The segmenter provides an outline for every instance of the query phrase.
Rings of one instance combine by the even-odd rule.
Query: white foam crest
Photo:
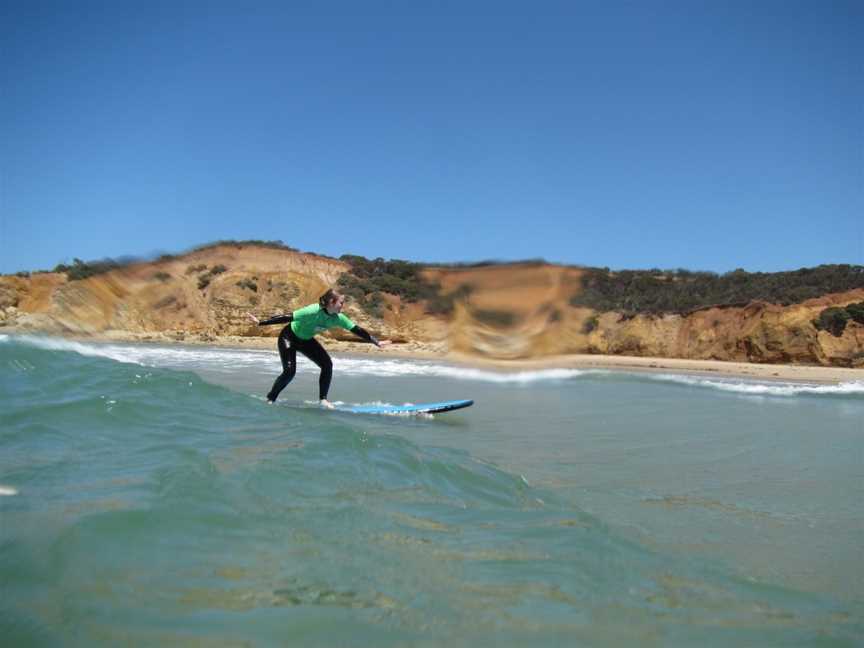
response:
[[[364,403],[349,403],[339,400],[329,401],[336,407],[372,406],[381,407],[392,407],[394,404],[378,400],[379,401],[372,401]],[[304,404],[316,407],[321,407],[319,400],[303,400]],[[405,403],[405,405],[412,405],[409,403]]]
[[[277,350],[243,349],[201,346],[164,346],[149,344],[88,343],[44,336],[0,335],[0,343],[7,343],[12,340],[46,350],[71,351],[87,356],[108,358],[116,361],[147,366],[188,370],[203,369],[230,374],[242,370],[252,370],[268,374],[280,371],[281,365]],[[605,371],[558,368],[507,372],[444,364],[426,360],[380,357],[339,356],[334,358],[335,370],[342,375],[388,377],[433,377],[501,384],[529,384],[547,381],[564,381],[588,375],[609,374]],[[864,381],[853,381],[830,385],[818,384],[707,378],[681,374],[639,374],[654,380],[665,381],[734,393],[765,396],[828,395],[864,395]],[[318,367],[298,353],[298,368],[302,371],[316,371]]]
[[[151,367],[190,369],[205,369],[226,373],[235,373],[239,369],[255,369],[270,373],[280,370],[281,364],[277,349],[242,349],[200,346],[163,346],[145,343],[117,344],[98,342],[81,342],[45,336],[15,335],[15,341],[49,351],[71,351],[85,356],[109,358],[116,361]],[[340,356],[332,359],[336,370],[343,375],[388,377],[419,376],[439,377],[504,384],[524,384],[552,380],[566,380],[597,372],[572,369],[541,369],[530,371],[505,372],[450,365],[427,361],[398,358],[371,358]],[[301,370],[318,370],[309,359],[298,353],[297,362]]]
[[[169,347],[146,344],[85,343],[59,338],[23,335],[14,337],[17,342],[45,350],[58,351],[71,351],[88,357],[102,357],[125,363],[157,367],[186,368],[201,367],[229,369],[233,370],[240,366],[260,366],[263,360],[273,359],[274,353],[262,350],[223,349],[208,347],[193,347],[173,346]],[[278,355],[274,356],[278,365]]]
[[[331,404],[335,406],[335,411],[345,413],[351,411],[346,408],[357,407],[394,407],[394,404],[387,402],[379,400],[361,403],[347,403],[343,401],[332,401]],[[433,419],[434,415],[428,412],[406,411],[385,411],[383,412],[369,412],[364,414],[371,414],[385,416],[413,418],[420,418]],[[319,401],[304,400],[304,404],[310,407],[316,407],[326,411],[321,406]],[[406,401],[402,406],[411,406],[414,404]]]
[[[864,381],[852,381],[835,384],[822,384],[775,382],[764,382],[737,380],[725,380],[698,378],[693,376],[670,374],[658,374],[648,376],[652,379],[742,394],[765,396],[795,396],[805,394],[830,395],[864,395]]]
[[[434,415],[429,412],[407,411],[385,411],[383,412],[371,412],[367,413],[384,416],[410,418],[415,418],[434,419]],[[400,405],[395,405],[391,403],[379,400],[366,402],[349,404],[349,407],[400,407]],[[334,403],[338,409],[346,407],[346,403],[339,401]],[[403,402],[401,407],[411,407],[415,403],[407,402]]]
[[[584,375],[589,371],[570,369],[552,369],[512,372],[502,372],[419,361],[390,359],[338,358],[334,363],[340,373],[347,375],[371,375],[385,377],[416,376],[444,377],[449,378],[500,383],[529,383],[547,380],[565,380]]]
[[[112,346],[108,348],[109,353],[108,357],[127,357],[140,364],[148,366],[189,369],[204,368],[232,373],[241,368],[264,366],[268,371],[274,369],[270,365],[279,366],[278,353],[265,350],[251,350],[204,347],[187,347],[183,346],[169,347],[150,345],[131,345],[129,346]]]
[[[280,370],[281,364],[277,350],[223,348],[219,347],[165,346],[146,344],[133,344],[89,343],[49,337],[23,335],[14,337],[18,342],[46,350],[70,351],[86,356],[106,358],[121,362],[153,367],[188,369],[205,369],[226,373],[234,373],[241,369],[253,369],[268,373]],[[340,357],[333,358],[336,371],[343,375],[388,377],[415,376],[438,377],[503,384],[524,384],[554,380],[560,381],[599,372],[560,368],[512,372],[496,371],[450,365],[426,361],[396,358]],[[298,353],[298,367],[302,370],[318,370],[310,361]]]
[[[18,494],[18,491],[14,488],[0,485],[0,496],[14,496]]]
[[[15,336],[16,342],[44,350],[55,351],[71,351],[85,356],[96,357],[104,357],[126,363],[143,364],[135,358],[130,348],[117,345],[88,344],[65,339],[30,335]]]

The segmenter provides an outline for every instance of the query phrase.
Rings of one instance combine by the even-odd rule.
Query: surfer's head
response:
[[[331,288],[326,291],[319,299],[319,305],[331,315],[340,313],[346,297]]]

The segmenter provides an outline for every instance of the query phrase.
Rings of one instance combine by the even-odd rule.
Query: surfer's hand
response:
[[[260,320],[257,317],[250,313],[246,313],[246,314],[255,324],[259,324]]]
[[[376,346],[379,348],[381,348],[385,346],[389,346],[392,342],[391,340],[379,340]]]
[[[333,410],[335,407],[329,400],[325,399],[321,399],[320,402],[321,407],[327,409]]]

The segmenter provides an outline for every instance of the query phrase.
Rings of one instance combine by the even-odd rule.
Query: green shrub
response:
[[[186,271],[186,275],[198,273],[207,269],[207,264],[200,264],[198,265],[191,265],[187,267]]]
[[[385,302],[380,292],[375,292],[365,297],[362,306],[365,311],[374,317],[380,318],[383,317]]]
[[[80,280],[108,272],[129,265],[130,261],[116,260],[110,258],[99,261],[85,262],[75,257],[72,265],[59,264],[54,268],[53,272],[60,273],[65,273],[70,281]]]
[[[236,285],[242,288],[251,290],[256,293],[258,288],[256,282],[250,279],[244,279],[237,282]]]
[[[850,318],[849,314],[845,308],[832,307],[823,310],[817,320],[813,322],[815,327],[819,330],[824,330],[830,332],[834,337],[841,337]]]
[[[673,271],[638,271],[627,270],[612,272],[605,268],[585,268],[581,283],[581,289],[571,300],[571,305],[588,307],[601,312],[616,311],[628,314],[649,313],[653,314],[672,313],[684,314],[697,310],[715,306],[725,307],[745,305],[753,301],[762,301],[786,305],[797,303],[826,294],[843,292],[864,287],[864,266],[838,265],[824,265],[814,268],[803,268],[796,271],[773,273],[751,273],[738,269],[723,275],[707,272],[693,272],[681,269]]]
[[[859,302],[850,304],[845,307],[831,307],[824,309],[813,323],[818,330],[824,330],[829,332],[836,337],[841,337],[849,321],[851,320],[859,324],[864,324],[864,302]]]
[[[508,266],[520,265],[521,266],[533,266],[544,265],[548,263],[544,258],[533,258],[529,259],[510,261],[504,261],[487,259],[476,262],[435,263],[431,264],[427,264],[427,267],[435,267],[461,269],[472,269],[489,267]]]
[[[164,282],[168,281],[171,277],[171,275],[167,273],[161,271],[154,274],[154,278],[164,283]]]
[[[297,249],[284,244],[281,240],[273,240],[269,241],[263,240],[219,240],[196,247],[192,249],[193,252],[206,250],[222,246],[232,246],[239,249],[245,246],[251,246],[264,247],[297,252]]]
[[[198,286],[199,290],[202,290],[208,286],[214,276],[221,274],[227,271],[227,268],[223,265],[219,264],[210,269],[208,272],[199,276]]]
[[[337,285],[341,292],[354,299],[370,314],[380,313],[381,304],[379,298],[373,297],[378,293],[386,293],[398,296],[403,300],[410,303],[437,297],[439,287],[425,281],[422,277],[421,272],[424,266],[420,264],[401,260],[385,260],[381,258],[371,260],[355,255],[344,255],[339,259],[350,264],[350,272],[344,273],[338,278]]]
[[[846,310],[852,320],[859,324],[864,324],[864,301],[860,302],[847,305]]]
[[[582,333],[587,335],[596,330],[599,324],[599,320],[597,316],[593,315],[584,322],[582,329]]]

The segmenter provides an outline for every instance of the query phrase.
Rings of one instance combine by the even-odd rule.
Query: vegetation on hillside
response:
[[[238,249],[245,247],[261,247],[312,255],[329,259],[334,259],[329,255],[312,251],[302,251],[297,248],[290,246],[279,240],[257,240],[253,239],[241,240],[228,239],[226,240],[219,240],[192,248],[188,253],[203,251],[222,246],[236,247]]]
[[[379,258],[371,260],[355,255],[343,255],[340,260],[349,264],[350,270],[339,277],[337,284],[339,289],[346,295],[357,301],[359,305],[371,315],[379,317],[383,314],[383,293],[395,295],[407,302],[414,302],[435,297],[438,292],[438,287],[425,281],[421,274],[424,265],[396,259],[386,260]]]
[[[590,308],[599,312],[616,311],[625,315],[674,313],[683,314],[710,307],[743,306],[755,300],[787,305],[828,294],[864,288],[864,265],[823,265],[816,267],[776,273],[751,273],[740,269],[724,274],[683,270],[633,270],[611,271],[607,268],[585,268],[580,288],[570,300],[571,305]],[[445,315],[451,313],[456,301],[465,299],[471,294],[472,286],[464,285],[454,292],[444,293],[439,284],[424,279],[423,270],[434,266],[464,269],[506,265],[535,265],[545,263],[541,258],[511,263],[492,261],[431,265],[396,259],[369,259],[356,255],[344,255],[339,258],[351,268],[339,277],[337,286],[373,316],[382,316],[385,303],[384,294],[393,295],[408,303],[423,302],[428,313]],[[71,265],[59,264],[52,271],[65,273],[70,281],[84,279],[127,266],[140,260],[126,258],[85,262],[76,257]],[[817,321],[819,329],[842,333],[848,321],[861,321],[860,311],[853,305],[844,309],[826,309]],[[290,251],[298,251],[280,241],[248,240],[221,240],[194,248],[193,252],[224,246],[258,246]],[[215,276],[226,270],[222,265],[208,270],[206,264],[188,265],[185,273],[198,275],[198,289],[206,289]],[[259,287],[255,281],[245,280],[237,285],[256,293]],[[171,278],[167,272],[159,271],[152,276],[163,283]],[[177,258],[162,254],[160,261]],[[492,313],[490,320],[501,319]],[[17,276],[27,277],[30,273],[22,273]]]
[[[96,261],[85,262],[80,259],[75,258],[72,265],[59,264],[54,268],[53,272],[58,273],[65,273],[70,281],[81,280],[127,266],[134,262],[134,260],[124,259],[117,260],[108,258],[102,260]]]
[[[436,267],[454,269],[468,269],[505,266],[526,266],[533,267],[547,265],[549,262],[542,258],[534,258],[530,259],[510,261],[490,260],[483,260],[475,262],[463,262],[437,263],[423,264],[427,267]]]
[[[427,265],[396,259],[386,260],[379,258],[370,260],[358,255],[343,255],[340,260],[349,264],[350,270],[339,277],[337,284],[342,292],[353,299],[369,314],[380,318],[383,314],[384,301],[382,295],[386,293],[397,296],[403,301],[408,303],[425,302],[426,311],[431,314],[449,314],[453,309],[455,301],[466,297],[471,291],[470,286],[464,286],[451,293],[443,293],[439,284],[427,281],[422,274]]]
[[[257,292],[258,288],[256,281],[258,277],[254,277],[251,279],[243,279],[235,283],[237,286],[243,289],[248,289],[254,292]]]
[[[213,277],[219,274],[226,273],[227,269],[223,264],[218,264],[212,268],[206,273],[199,275],[198,280],[198,289],[203,290],[208,287]]]
[[[864,266],[842,265],[824,265],[813,268],[804,268],[795,271],[771,273],[749,273],[741,269],[721,275],[708,272],[645,270],[611,272],[608,268],[587,268],[582,278],[582,290],[571,299],[571,305],[588,307],[601,312],[615,311],[630,315],[645,313],[655,314],[672,313],[684,314],[713,306],[740,306],[755,301],[760,301],[788,305],[827,294],[843,292],[864,287]]]
[[[263,240],[220,240],[192,248],[189,252],[195,252],[202,251],[222,246],[231,246],[235,247],[254,246],[271,248],[297,252],[297,249],[287,245],[280,240],[273,240],[269,241]]]
[[[845,307],[831,307],[822,311],[817,319],[813,321],[814,326],[819,330],[824,330],[829,332],[836,337],[841,337],[849,321],[851,320],[864,325],[864,301],[856,303],[850,304]]]

